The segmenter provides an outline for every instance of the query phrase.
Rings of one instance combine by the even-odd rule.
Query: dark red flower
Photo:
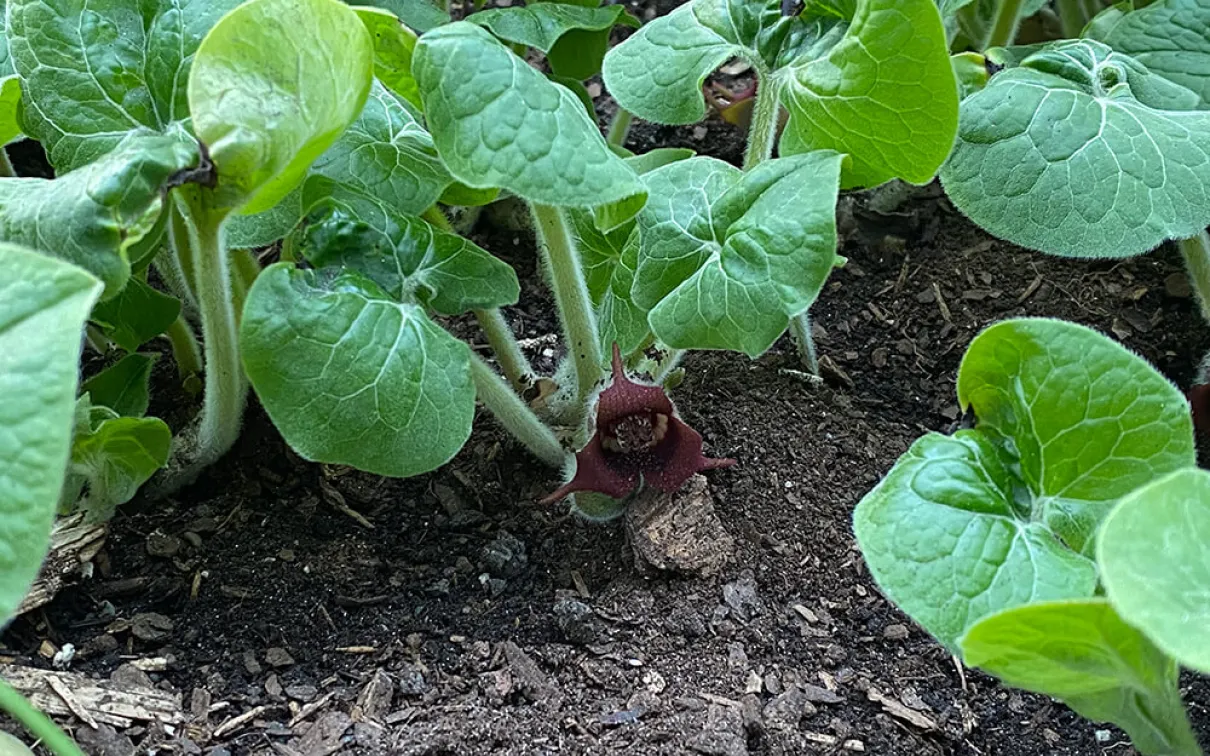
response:
[[[676,416],[675,409],[662,387],[634,382],[625,375],[620,352],[615,343],[613,354],[613,372],[611,384],[600,394],[596,409],[596,425],[594,434],[585,447],[576,454],[576,470],[572,480],[544,499],[543,503],[554,502],[575,491],[595,491],[619,500],[628,496],[643,482],[665,492],[675,492],[693,475],[704,470],[732,466],[736,460],[707,458],[702,454],[703,438]]]

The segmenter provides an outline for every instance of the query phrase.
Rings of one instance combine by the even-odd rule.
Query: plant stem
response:
[[[553,467],[563,467],[568,455],[551,430],[539,420],[535,414],[489,365],[472,352],[471,357],[471,374],[478,398],[497,419],[503,427],[540,460]]]
[[[984,50],[994,47],[999,47],[1011,44],[1015,40],[1024,0],[1000,0],[995,22],[983,47]]]
[[[113,345],[112,341],[95,325],[89,324],[85,330],[85,340],[88,346],[102,356],[108,353]]]
[[[627,110],[619,107],[615,113],[610,123],[607,133],[607,142],[615,146],[621,147],[626,143],[633,120],[633,114]]]
[[[209,209],[205,192],[194,187],[192,192],[185,192],[178,198],[187,217],[190,245],[194,252],[194,278],[203,331],[205,360],[205,388],[204,401],[194,455],[190,462],[195,471],[215,462],[233,446],[239,434],[246,396],[238,346],[236,316],[232,301],[231,268],[223,232],[225,214]]]
[[[585,403],[603,376],[601,351],[595,314],[583,275],[578,251],[562,210],[551,206],[532,204],[535,231],[549,271],[554,294],[568,347],[573,357],[578,390],[577,397],[581,404]]]
[[[10,178],[13,177],[18,177],[12,165],[10,160],[4,147],[0,146],[0,177]]]
[[[518,392],[528,387],[530,378],[535,374],[533,370],[518,344],[514,334],[498,308],[483,310],[474,310],[473,313],[493,350],[497,361],[509,382]],[[422,218],[434,226],[450,233],[457,233],[444,213],[435,204],[422,214]]]
[[[1057,4],[1062,30],[1064,37],[1073,39],[1079,37],[1082,30],[1087,21],[1084,15],[1084,11],[1080,0],[1057,0]]]
[[[749,131],[747,148],[743,166],[745,171],[749,170],[772,156],[780,113],[779,88],[771,75],[763,74],[759,76],[753,115]]]
[[[237,329],[242,316],[243,307],[248,292],[261,270],[260,264],[250,250],[239,249],[230,251],[230,260],[232,268],[232,304],[235,315]]]
[[[156,268],[168,289],[182,301],[183,308],[192,314],[197,313],[197,300],[194,271],[194,252],[188,224],[175,202],[170,202],[168,210],[170,214],[168,232],[169,241],[172,254],[168,256],[159,255],[156,259]]]
[[[75,742],[48,717],[31,704],[23,695],[6,682],[0,679],[0,708],[6,712],[41,742],[44,747],[57,756],[86,756]]]
[[[508,381],[516,391],[521,392],[530,386],[534,371],[521,349],[510,327],[499,309],[474,310],[473,314],[491,346],[497,362]]]
[[[790,329],[803,363],[811,374],[818,377],[820,373],[816,349],[811,330],[809,312],[805,311],[790,320]]]
[[[1189,238],[1180,240],[1179,247],[1184,260],[1189,278],[1193,289],[1196,295],[1204,318],[1210,322],[1210,236],[1204,231]]]
[[[173,356],[178,368],[178,373],[182,379],[202,373],[203,366],[201,349],[193,330],[186,319],[181,315],[170,325],[165,334],[171,345]]]

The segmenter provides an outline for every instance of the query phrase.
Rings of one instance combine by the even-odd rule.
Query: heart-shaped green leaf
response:
[[[200,41],[223,14],[240,4],[235,0],[8,0],[8,35],[13,67],[23,80],[25,132],[42,143],[51,163],[61,173],[94,161],[112,150],[127,132],[143,128],[162,130],[189,117],[185,88],[192,60]]]
[[[966,663],[994,674],[1009,685],[1060,699],[1080,715],[1097,722],[1110,722],[1124,729],[1142,754],[1194,754],[1200,752],[1181,703],[1177,666],[1142,634],[1124,622],[1104,599],[1036,603],[993,614],[974,625],[960,643]]]
[[[610,30],[617,24],[639,29],[640,22],[621,5],[610,5],[602,7],[580,6],[555,2],[540,2],[521,7],[490,9],[471,15],[468,20],[486,28],[500,39],[534,48],[546,54],[555,74],[578,80],[584,80],[598,73],[606,50]]]
[[[1199,94],[1202,108],[1210,107],[1210,0],[1162,0],[1132,11],[1124,11],[1115,5],[1094,18],[1084,36],[1103,42],[1114,50],[1132,57],[1152,72],[1165,77]]]
[[[532,202],[563,207],[593,207],[645,194],[635,172],[609,149],[599,130],[571,91],[548,80],[477,25],[461,21],[429,32],[421,38],[412,64],[425,106],[425,113],[438,153],[453,176],[467,186],[480,189],[502,188]]]
[[[188,99],[196,135],[207,147],[219,174],[219,207],[240,208],[248,215],[270,208],[302,182],[312,164],[361,113],[371,86],[374,58],[373,40],[355,11],[337,0],[250,0],[222,18],[199,45],[189,76]]]
[[[650,333],[647,323],[647,311],[635,304],[631,296],[639,249],[639,230],[633,222],[609,232],[599,231],[591,213],[580,210],[571,210],[567,215],[570,227],[577,240],[585,279],[591,300],[596,310],[601,353],[611,360],[612,346],[616,341],[623,355],[629,355],[644,342]]]
[[[358,15],[366,26],[374,41],[374,75],[385,87],[417,108],[423,108],[418,86],[412,74],[412,60],[417,40],[416,34],[402,24],[396,16],[382,9],[360,7],[355,9]]]
[[[104,281],[106,298],[117,294],[124,287],[130,275],[129,249],[154,228],[161,211],[163,188],[173,174],[198,162],[197,144],[179,129],[163,135],[145,130],[128,134],[112,152],[89,164],[52,180],[29,178],[0,180],[0,240],[23,244],[81,266]]]
[[[1127,495],[1107,517],[1098,536],[1097,555],[1106,594],[1121,616],[1183,665],[1210,674],[1210,551],[1210,473],[1190,467],[1139,488]]]
[[[181,303],[176,298],[163,293],[136,277],[131,279],[117,296],[98,304],[94,309],[91,319],[100,325],[108,337],[128,352],[135,352],[144,344],[167,330],[177,318],[181,310]],[[103,400],[97,399],[97,403],[116,408]]]
[[[111,408],[91,405],[89,396],[81,397],[76,411],[77,421],[72,445],[70,466],[63,490],[61,509],[65,512],[84,510],[86,522],[103,522],[109,520],[117,507],[133,498],[141,485],[166,464],[171,446],[171,432],[166,424],[157,418],[121,417]]]
[[[1143,360],[1089,328],[1059,321],[1025,319],[1004,321],[985,330],[971,344],[958,372],[959,403],[977,417],[977,426],[949,437],[934,433],[922,437],[855,509],[855,532],[872,575],[888,597],[951,649],[970,625],[988,614],[1035,601],[1090,597],[1096,586],[1096,569],[1089,557],[1095,530],[1117,499],[1142,484],[1194,463],[1192,424],[1187,405],[1179,391]]]
[[[1127,257],[1150,251],[1167,239],[1189,237],[1210,225],[1210,111],[1198,110],[1199,97],[1096,41],[1060,42],[1026,57],[1019,66],[995,74],[985,88],[964,100],[957,146],[940,175],[950,199],[970,218],[992,234],[1028,248],[1071,257]]]
[[[84,270],[39,253],[0,242],[0,395],[20,400],[0,403],[0,544],[0,625],[10,620],[42,565],[70,454],[82,330],[89,311],[102,290],[102,283]]]
[[[835,205],[843,156],[827,150],[764,162],[748,173],[713,158],[699,157],[675,162],[644,175],[650,199],[638,218],[640,246],[632,293],[634,304],[649,311],[648,320],[657,338],[675,348],[732,349],[756,357],[768,349],[794,318],[811,306],[836,262]]]
[[[159,355],[134,353],[126,356],[83,383],[80,390],[88,395],[95,404],[109,408],[119,416],[132,417],[141,417],[146,413],[149,403],[149,385],[152,369]]]
[[[809,9],[800,16],[784,17],[779,0],[695,0],[648,24],[606,56],[603,72],[607,87],[621,106],[648,120],[676,124],[697,122],[706,112],[701,86],[707,76],[731,57],[744,57],[753,63],[762,86],[774,88],[790,115],[780,146],[782,156],[817,149],[832,149],[852,156],[844,178],[845,186],[874,186],[896,176],[917,183],[929,182],[949,153],[957,126],[958,93],[941,18],[933,0],[857,0],[846,7]]]

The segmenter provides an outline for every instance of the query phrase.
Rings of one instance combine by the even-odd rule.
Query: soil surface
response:
[[[692,353],[674,397],[683,415],[706,439],[709,454],[737,459],[737,466],[708,473],[710,493],[735,552],[715,578],[686,578],[637,571],[621,521],[594,525],[535,502],[559,484],[558,474],[534,461],[481,412],[472,439],[453,461],[433,474],[397,481],[303,462],[284,445],[258,407],[251,408],[238,447],[188,490],[167,502],[137,499],[119,512],[93,577],[63,591],[52,604],[17,621],[3,637],[7,657],[46,668],[54,648],[75,645],[74,672],[146,683],[178,695],[195,717],[187,729],[138,728],[102,735],[81,724],[73,730],[90,753],[139,753],[340,754],[945,754],[1018,756],[1134,753],[1121,732],[1087,723],[1048,699],[1005,689],[978,672],[965,669],[877,593],[855,546],[849,519],[854,506],[922,432],[947,429],[959,416],[953,382],[964,348],[984,326],[1010,316],[1051,316],[1084,323],[1116,337],[1185,387],[1210,340],[1183,278],[1179,257],[1169,249],[1128,261],[1087,262],[1052,258],[991,239],[965,221],[933,186],[894,215],[877,215],[856,202],[844,248],[850,264],[835,272],[812,313],[827,380],[820,386],[808,380],[787,337],[757,361],[731,353]],[[556,358],[555,325],[527,233],[481,229],[480,242],[515,266],[523,279],[522,304],[506,312],[542,365]],[[733,127],[716,120],[680,130],[637,124],[628,147],[682,146],[738,162],[741,143]],[[1190,676],[1184,694],[1201,737],[1210,743],[1210,684]],[[152,410],[179,420],[190,407],[165,388]]]

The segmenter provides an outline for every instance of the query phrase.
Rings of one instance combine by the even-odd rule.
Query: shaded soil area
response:
[[[896,214],[875,214],[857,200],[843,215],[849,264],[835,273],[812,313],[827,381],[808,380],[787,337],[757,361],[730,353],[694,353],[674,397],[686,420],[705,435],[709,454],[737,459],[736,467],[707,474],[714,505],[735,547],[719,575],[690,578],[638,571],[621,521],[594,525],[535,502],[559,484],[558,473],[536,463],[481,412],[472,439],[453,461],[433,474],[396,481],[303,462],[284,445],[258,407],[251,408],[238,447],[187,491],[168,501],[135,500],[118,514],[94,574],[6,631],[4,657],[46,668],[55,650],[74,645],[73,672],[155,687],[180,696],[190,724],[171,729],[138,726],[104,738],[83,724],[73,730],[90,753],[138,752],[236,754],[833,754],[1078,755],[1134,753],[1120,732],[1091,725],[1047,699],[1004,689],[977,671],[966,670],[879,595],[864,567],[849,526],[853,507],[922,432],[947,429],[959,416],[953,382],[963,350],[979,330],[996,320],[1021,315],[1064,317],[1114,335],[1184,387],[1210,341],[1172,249],[1129,261],[1092,262],[1054,259],[990,239],[966,222],[933,187]],[[506,312],[543,366],[557,358],[556,327],[527,233],[481,229],[480,242],[518,268],[523,304]],[[687,146],[735,161],[742,146],[733,128],[716,120],[680,130],[637,124],[629,147]],[[1210,684],[1190,677],[1184,694],[1202,738],[1210,743]],[[163,391],[152,411],[177,419],[188,416],[189,404]],[[156,381],[172,383],[172,371],[161,364]]]

